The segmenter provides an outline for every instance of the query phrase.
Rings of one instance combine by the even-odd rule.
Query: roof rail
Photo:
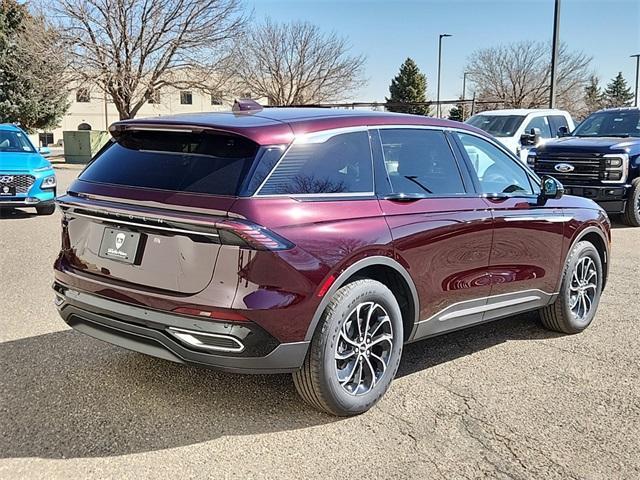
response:
[[[251,99],[236,99],[232,108],[232,112],[251,111],[260,111],[264,109],[260,104],[255,101]]]

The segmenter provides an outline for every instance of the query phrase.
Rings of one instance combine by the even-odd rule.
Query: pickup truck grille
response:
[[[27,175],[23,174],[20,175],[0,174],[0,180],[3,180],[2,185],[10,186],[15,186],[17,193],[26,194],[35,181],[35,177],[31,175]]]
[[[586,157],[552,156],[544,155],[536,159],[535,168],[536,173],[543,175],[549,175],[553,176],[565,184],[583,184],[589,181],[599,182],[604,178],[603,174],[605,170],[604,161],[596,157]],[[568,164],[573,166],[574,170],[570,172],[559,172],[554,167],[559,164]]]

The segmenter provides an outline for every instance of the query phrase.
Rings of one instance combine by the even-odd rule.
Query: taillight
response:
[[[258,225],[245,221],[235,220],[226,220],[216,224],[221,243],[223,244],[244,246],[258,250],[284,250],[292,248],[293,244],[270,230]]]

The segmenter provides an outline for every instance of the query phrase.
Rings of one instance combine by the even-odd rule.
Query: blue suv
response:
[[[56,194],[56,178],[52,165],[40,153],[47,153],[47,149],[37,150],[30,141],[26,133],[17,126],[12,124],[0,124],[0,210],[21,207],[34,207],[39,215],[50,215],[54,213],[55,209],[54,199]]]

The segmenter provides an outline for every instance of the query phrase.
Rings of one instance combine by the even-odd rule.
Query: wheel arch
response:
[[[342,271],[324,295],[313,316],[305,337],[306,342],[311,340],[323,313],[334,294],[343,286],[357,279],[368,278],[379,281],[389,288],[394,294],[400,306],[404,330],[404,340],[406,341],[412,336],[419,314],[419,301],[416,286],[411,276],[401,264],[391,258],[382,256],[374,256],[365,258],[354,263]]]
[[[609,249],[608,247],[609,243],[603,231],[599,228],[595,226],[590,226],[580,231],[574,238],[567,252],[567,256],[571,252],[576,244],[581,241],[588,241],[593,244],[599,254],[603,268],[603,289],[606,284],[608,275],[609,265]]]

